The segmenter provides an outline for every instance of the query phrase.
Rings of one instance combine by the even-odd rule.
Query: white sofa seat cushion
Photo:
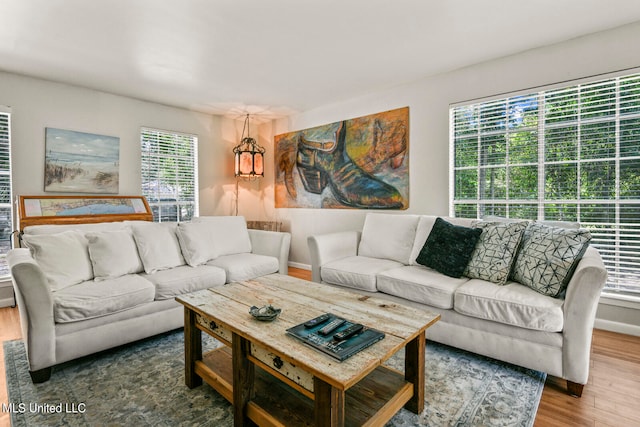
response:
[[[207,263],[207,265],[214,266],[221,268],[226,272],[226,281],[229,282],[246,280],[269,274],[275,273],[279,271],[279,260],[275,257],[250,253],[241,253],[229,255],[221,256]]]
[[[403,264],[399,262],[386,259],[373,258],[362,256],[351,256],[324,264],[321,268],[321,280],[327,283],[373,292],[377,291],[376,277],[380,272],[401,267]]]
[[[405,264],[409,264],[412,249],[414,244],[416,229],[418,225],[419,216],[415,215],[401,215],[369,213],[366,217],[358,250],[358,255],[366,257],[392,260]]]
[[[406,266],[399,268],[385,271],[378,274],[377,281],[377,289],[381,292],[442,309],[449,309],[453,308],[455,291],[470,279],[464,277],[458,278],[454,278],[441,274],[434,270],[423,266]]]
[[[183,294],[225,284],[225,272],[221,268],[203,265],[198,267],[180,266],[170,269],[156,271],[155,273],[141,275],[155,285],[155,300],[162,300],[169,299]]]
[[[454,308],[456,312],[466,315],[529,329],[550,332],[559,332],[563,330],[564,323],[563,308],[563,300],[543,295],[528,287],[515,282],[508,282],[503,286],[479,279],[472,279],[458,288],[455,293]]]
[[[155,289],[152,283],[138,275],[128,275],[96,282],[92,280],[83,282],[63,289],[53,293],[54,303],[54,319],[56,323],[63,323],[84,320],[99,317],[129,309],[153,301],[155,293]]]

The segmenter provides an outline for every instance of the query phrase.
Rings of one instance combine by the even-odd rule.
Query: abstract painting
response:
[[[57,192],[96,193],[117,194],[119,190],[119,138],[115,137],[51,128],[46,128],[45,182],[45,191]]]
[[[275,186],[276,208],[340,208],[363,209],[407,209],[409,204],[409,107],[397,109],[275,136]]]

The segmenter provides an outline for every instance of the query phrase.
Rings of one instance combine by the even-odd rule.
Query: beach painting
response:
[[[46,128],[45,145],[46,152],[45,159],[45,191],[56,192],[93,193],[115,194],[119,193],[119,138],[115,137],[53,128]]]

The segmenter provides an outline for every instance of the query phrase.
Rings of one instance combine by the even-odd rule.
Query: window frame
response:
[[[141,155],[140,159],[141,177],[141,190],[153,212],[154,222],[165,222],[169,221],[186,222],[199,215],[198,150],[198,135],[147,127],[140,127],[140,143]],[[189,170],[193,179],[188,185],[192,187],[193,196],[183,194],[180,189],[182,182],[179,178],[190,161],[192,166]],[[164,161],[171,162],[177,160],[171,168],[176,180],[172,183],[159,176],[160,163]],[[187,150],[189,155],[176,155],[177,148],[175,144],[183,143],[186,138],[192,146]],[[157,181],[155,186],[157,190],[153,192],[145,189],[145,184],[153,180]],[[166,195],[170,193],[160,191],[160,186],[165,190],[172,189],[173,200],[165,200],[161,195]],[[156,143],[155,151],[145,150],[145,142]],[[145,141],[145,135],[155,137]],[[146,164],[145,159],[155,161]],[[161,154],[162,148],[167,152]],[[168,216],[162,211],[169,212]]]
[[[456,206],[475,203],[475,218],[482,216],[481,206],[501,204],[505,205],[505,216],[510,216],[508,207],[521,203],[534,203],[530,200],[510,199],[506,189],[504,198],[483,198],[481,191],[481,170],[489,170],[493,166],[481,164],[481,136],[489,136],[490,132],[483,133],[479,114],[476,122],[478,141],[476,147],[478,152],[475,166],[458,166],[456,156],[456,140],[462,146],[461,140],[469,139],[456,134],[456,111],[484,104],[507,102],[515,98],[537,97],[537,125],[528,129],[520,128],[510,131],[508,124],[508,108],[505,108],[505,127],[495,133],[505,136],[506,160],[500,165],[506,169],[505,187],[510,190],[513,186],[509,179],[509,168],[520,166],[535,165],[538,175],[535,201],[537,213],[536,220],[545,220],[545,207],[552,202],[559,205],[576,202],[576,219],[592,230],[594,236],[593,245],[600,250],[610,275],[603,293],[610,297],[640,302],[640,274],[634,274],[631,266],[628,271],[619,264],[640,265],[640,251],[634,241],[640,240],[640,219],[631,217],[634,222],[626,223],[621,221],[621,205],[640,208],[640,197],[632,198],[621,197],[620,160],[640,163],[640,156],[621,156],[621,121],[640,120],[640,111],[621,115],[620,82],[640,77],[640,69],[630,69],[622,71],[503,94],[481,99],[464,101],[450,105],[450,169],[449,214],[453,216],[460,215],[460,207],[456,213]],[[561,121],[556,124],[548,123],[544,97],[555,91],[578,89],[578,111],[576,120],[571,121],[578,130],[576,151],[580,154],[582,138],[579,133],[585,125],[615,123],[615,156],[581,158],[579,154],[575,160],[552,161],[545,158],[546,134],[549,129],[567,127],[570,121]],[[598,199],[581,197],[581,184],[582,168],[589,164],[604,164],[612,163],[615,169],[614,196]],[[603,87],[608,83],[615,82],[615,113],[602,118],[596,117],[583,119],[580,107],[580,87]],[[545,176],[555,165],[576,164],[576,193],[574,198],[551,198],[545,194]],[[508,134],[523,131],[537,131],[537,161],[523,165],[509,163],[508,150],[509,143]],[[610,222],[613,226],[613,238],[594,228],[600,224],[581,221],[580,208],[587,205],[602,207],[615,206],[615,220]],[[476,170],[475,198],[457,199],[456,177],[466,170]],[[621,253],[625,250],[625,233],[631,233],[632,237],[626,237],[637,249],[630,262]],[[628,284],[618,277],[618,283],[614,283],[616,274],[629,274]],[[608,238],[615,242],[614,247],[607,249]],[[589,92],[583,97],[588,99],[593,93]]]
[[[0,114],[1,120],[6,120],[6,138],[3,137],[3,132],[0,132],[0,148],[4,148],[6,153],[6,168],[0,168],[0,176],[6,176],[8,189],[8,202],[4,203],[0,202],[0,209],[8,209],[8,223],[9,229],[2,232],[2,240],[6,240],[6,245],[0,246],[0,280],[5,280],[11,276],[6,263],[6,256],[8,251],[12,249],[12,245],[11,236],[13,235],[14,213],[14,207],[12,201],[13,190],[12,185],[11,150],[11,119],[12,112],[10,107],[6,106],[0,105]]]

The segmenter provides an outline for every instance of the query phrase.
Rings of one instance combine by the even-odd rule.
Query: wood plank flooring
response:
[[[626,335],[595,329],[592,348],[590,377],[581,398],[574,398],[566,395],[566,381],[553,377],[548,377],[541,400],[534,427],[561,426],[586,426],[601,427],[640,426],[640,350],[640,337]],[[17,308],[0,308],[0,341],[19,339],[21,335],[18,312]],[[7,403],[7,396],[3,349],[0,346],[0,403]],[[290,267],[289,275],[310,281],[311,275],[310,271]],[[0,412],[0,427],[10,427],[10,419],[8,414]]]

